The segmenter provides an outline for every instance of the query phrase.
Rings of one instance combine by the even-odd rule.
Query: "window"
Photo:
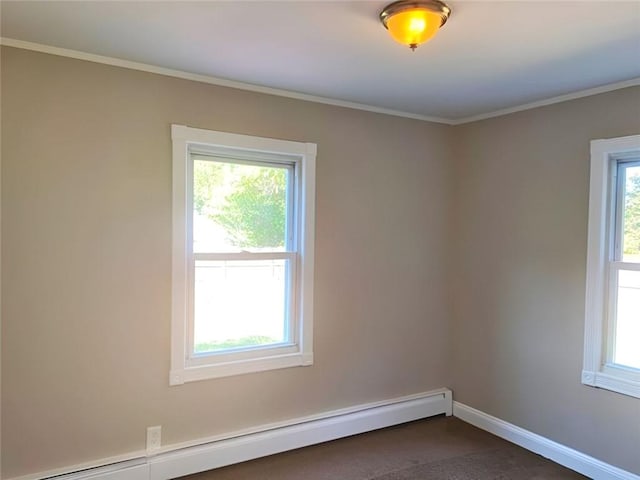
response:
[[[170,384],[177,385],[185,382],[279,368],[312,365],[312,352],[315,168],[316,145],[203,130],[173,124],[173,220],[172,351]]]
[[[588,385],[604,388],[640,398],[640,135],[591,141],[591,167],[587,270],[585,346],[582,382]]]

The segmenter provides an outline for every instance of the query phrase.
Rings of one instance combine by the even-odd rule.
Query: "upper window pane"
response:
[[[625,262],[640,262],[640,164],[634,161],[631,165],[623,167],[621,171],[623,174],[624,195],[623,204],[624,208],[623,215],[623,222],[622,245],[623,249],[622,260]]]
[[[287,197],[290,169],[286,166],[268,166],[218,161],[199,157],[193,161],[193,244],[194,252],[285,251],[287,231]]]

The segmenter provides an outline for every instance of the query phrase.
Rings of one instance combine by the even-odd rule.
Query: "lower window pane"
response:
[[[286,260],[260,260],[258,261],[197,261],[195,267],[194,332],[194,353],[221,352],[227,350],[287,342],[286,301]]]
[[[614,356],[614,363],[640,369],[640,272],[634,271],[619,271],[618,288],[617,314]]]

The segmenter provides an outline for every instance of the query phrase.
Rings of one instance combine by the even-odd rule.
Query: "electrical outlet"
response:
[[[148,454],[152,453],[160,449],[161,445],[161,426],[147,427],[146,450]]]

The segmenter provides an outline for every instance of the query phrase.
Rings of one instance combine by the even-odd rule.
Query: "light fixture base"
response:
[[[424,9],[438,14],[441,19],[440,28],[444,25],[450,16],[451,10],[444,2],[437,0],[399,0],[388,5],[382,10],[379,16],[380,20],[385,28],[389,29],[387,23],[390,17],[398,13],[413,9]]]

